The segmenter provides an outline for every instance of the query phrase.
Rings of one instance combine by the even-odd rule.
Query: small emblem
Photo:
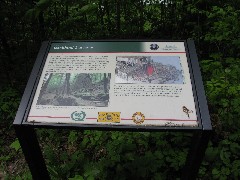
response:
[[[141,113],[141,112],[137,112],[133,114],[132,117],[133,122],[137,124],[142,124],[144,122],[145,118],[144,114]]]
[[[151,50],[156,50],[160,47],[156,44],[151,44],[150,47]]]
[[[192,113],[193,113],[193,111],[188,109],[186,106],[183,106],[182,108],[184,113],[189,117],[187,118],[190,118],[189,114]]]
[[[82,111],[79,112],[75,111],[71,114],[71,116],[72,120],[77,121],[83,121],[85,119],[86,115],[86,113]]]
[[[120,112],[98,112],[98,120],[96,121],[101,122],[109,122],[120,123]]]

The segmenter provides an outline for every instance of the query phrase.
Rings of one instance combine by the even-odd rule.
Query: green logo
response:
[[[77,121],[83,121],[85,119],[86,115],[86,113],[82,111],[79,112],[75,111],[71,114],[71,116],[72,120]]]

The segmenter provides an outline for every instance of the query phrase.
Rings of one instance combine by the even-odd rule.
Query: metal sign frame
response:
[[[29,113],[30,109],[38,84],[51,44],[56,42],[61,43],[74,42],[72,41],[47,41],[43,42],[39,52],[31,74],[21,101],[17,114],[13,123],[15,130],[31,172],[34,179],[50,179],[39,145],[35,131],[35,128],[47,128],[80,129],[112,130],[123,131],[158,131],[156,132],[170,131],[193,132],[194,134],[193,139],[186,163],[185,169],[182,176],[183,179],[193,179],[197,177],[197,174],[209,140],[212,129],[208,108],[199,65],[194,43],[194,40],[179,41],[153,40],[155,41],[147,40],[136,40],[136,42],[184,42],[186,50],[187,59],[190,72],[190,76],[196,109],[197,117],[199,123],[198,127],[178,127],[142,126],[123,125],[119,126],[109,125],[91,125],[63,123],[65,124],[57,123],[31,123],[26,121]],[[86,40],[88,41],[74,41],[77,42],[134,42],[134,40],[116,40],[92,41]]]

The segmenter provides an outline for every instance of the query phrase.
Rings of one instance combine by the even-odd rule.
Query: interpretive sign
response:
[[[198,61],[193,40],[179,41],[133,41],[129,40],[121,41],[108,41],[55,41],[43,42],[24,93],[13,125],[32,175],[33,179],[41,180],[50,178],[39,144],[35,130],[42,127],[51,128],[77,129],[118,130],[145,131],[184,131],[193,132],[192,142],[182,174],[184,180],[196,179],[201,162],[205,153],[212,129]]]
[[[187,48],[186,44],[183,40],[182,42],[61,42],[51,43],[50,47],[33,100],[26,122],[43,123],[60,123],[97,124],[110,124],[116,126],[122,125],[143,126],[188,126],[195,127],[199,125],[197,117],[196,106],[190,72]]]

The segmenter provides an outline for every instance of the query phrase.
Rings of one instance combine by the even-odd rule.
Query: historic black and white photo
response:
[[[47,73],[45,75],[41,90],[38,98],[37,105],[42,105],[65,106],[91,106],[104,107],[108,106],[109,96],[110,81],[111,75],[110,73],[81,73],[77,74],[65,73]]]
[[[148,84],[184,84],[183,71],[180,62],[180,58],[177,56],[117,56],[116,58],[115,81],[115,83],[125,83]]]

